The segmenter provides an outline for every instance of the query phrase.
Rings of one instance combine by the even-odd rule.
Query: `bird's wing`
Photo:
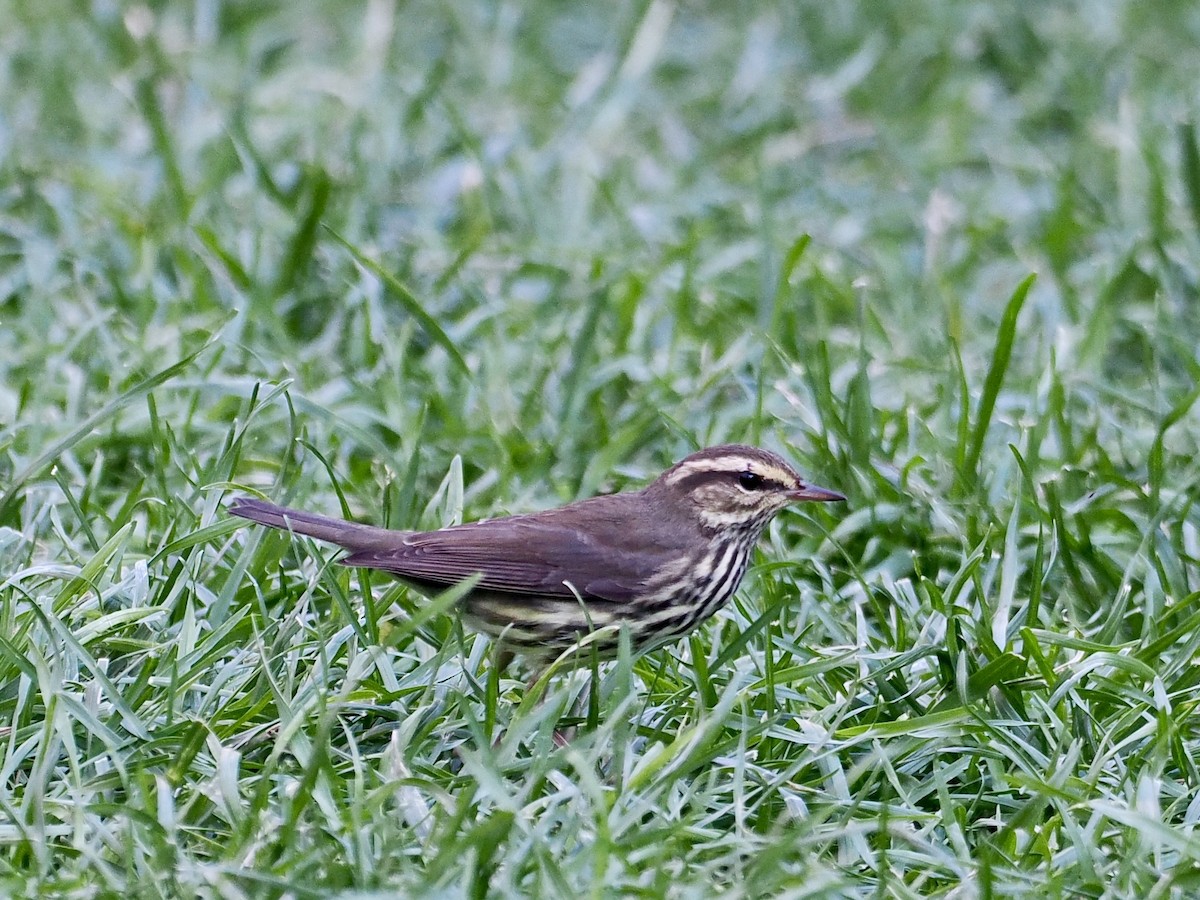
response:
[[[639,594],[649,578],[667,562],[661,548],[630,548],[625,552],[613,545],[607,529],[585,533],[544,515],[479,522],[433,532],[399,534],[392,546],[356,551],[340,561],[347,565],[381,569],[422,586],[436,588],[449,587],[479,572],[483,576],[478,589],[548,598],[574,599],[578,597],[623,602]]]

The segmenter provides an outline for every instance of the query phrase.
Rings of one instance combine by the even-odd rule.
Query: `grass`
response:
[[[1195,125],[1200,25],[1186,4],[909,4],[900,12],[767,3],[700,9],[653,4],[216,4],[188,5],[6,5],[0,84],[0,885],[5,894],[60,896],[461,896],[1184,897],[1200,889],[1198,486],[1200,162]],[[541,700],[452,617],[453,594],[430,604],[377,575],[337,567],[328,548],[231,522],[222,505],[240,491],[404,527],[433,527],[639,485],[690,449],[732,439],[778,448],[851,501],[777,521],[736,601],[688,640],[649,655],[551,679]],[[578,737],[558,748],[552,731],[570,725]]]

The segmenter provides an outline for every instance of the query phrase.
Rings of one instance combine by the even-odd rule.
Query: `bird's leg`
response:
[[[551,668],[552,661],[532,666],[530,676],[526,683],[525,692],[526,696],[538,690],[539,683],[541,685],[540,696],[536,699],[539,706],[545,703],[551,675],[546,677]],[[555,728],[552,737],[553,743],[560,749],[566,747],[575,738],[577,730],[574,725],[564,729]]]
[[[549,678],[543,679],[552,666],[553,658],[548,661],[538,660],[528,657],[522,657],[523,661],[527,664],[529,675],[525,682],[524,696],[528,697],[538,691],[539,683],[541,687],[536,705],[541,706],[545,701],[545,695],[549,682]],[[507,670],[516,658],[516,654],[501,642],[495,651],[493,668],[498,673]],[[554,744],[560,748],[567,745],[574,734],[575,728],[568,729],[569,735],[563,733],[556,728],[553,737]],[[503,735],[496,737],[491,748],[495,751],[503,742]]]
[[[528,678],[525,685],[525,695],[529,695],[534,691],[546,670],[546,666],[539,666],[531,669],[531,673]]]
[[[596,669],[587,672],[587,679],[576,698],[567,711],[568,715],[579,718],[583,713],[583,706],[588,702],[589,694],[592,689],[593,680],[596,676]],[[571,725],[564,729],[555,729],[553,738],[556,745],[561,748],[565,747],[576,738],[578,731],[578,725]]]
[[[511,665],[515,658],[515,654],[511,649],[501,646],[496,653],[495,662],[496,669],[502,672]]]

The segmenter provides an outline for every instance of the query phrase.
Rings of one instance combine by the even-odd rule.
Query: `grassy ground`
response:
[[[1198,592],[1200,164],[1197,142],[1200,18],[1188,3],[954,4],[920,0],[892,10],[829,4],[475,4],[468,2],[90,4],[0,2],[0,633],[0,890],[59,896],[329,896],[336,891],[461,896],[1185,896],[1200,889],[1200,596]],[[694,447],[730,439],[778,448],[851,502],[780,518],[735,603],[688,641],[639,659],[555,680],[541,705],[447,614],[388,582],[334,566],[329,549],[238,526],[221,509],[236,491],[413,528],[541,507],[642,482]],[[551,731],[574,722],[578,738],[558,749]]]

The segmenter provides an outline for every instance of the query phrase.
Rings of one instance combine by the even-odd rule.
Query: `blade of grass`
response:
[[[1015,339],[1018,316],[1036,277],[1032,273],[1021,282],[1011,296],[1001,319],[991,362],[974,420],[974,424],[961,476],[963,486],[977,474],[979,462],[998,396],[1010,362]]]
[[[364,254],[337,232],[327,228],[337,242],[339,242],[364,267],[381,279],[391,292],[397,297],[408,312],[414,317],[431,339],[445,350],[458,369],[465,375],[470,376],[471,372],[464,358],[454,343],[438,323],[424,308],[412,292],[398,279],[377,262]]]
[[[1195,124],[1191,121],[1180,124],[1178,132],[1181,155],[1181,173],[1189,210],[1198,233],[1200,233],[1200,148],[1197,144]]]
[[[55,442],[13,477],[3,495],[0,495],[0,520],[9,513],[12,504],[27,482],[59,458],[61,454],[93,430],[102,422],[114,415],[134,400],[173,378],[185,370],[200,356],[218,341],[219,331],[199,349],[175,363],[144,379],[122,393],[83,420],[62,438]]]

